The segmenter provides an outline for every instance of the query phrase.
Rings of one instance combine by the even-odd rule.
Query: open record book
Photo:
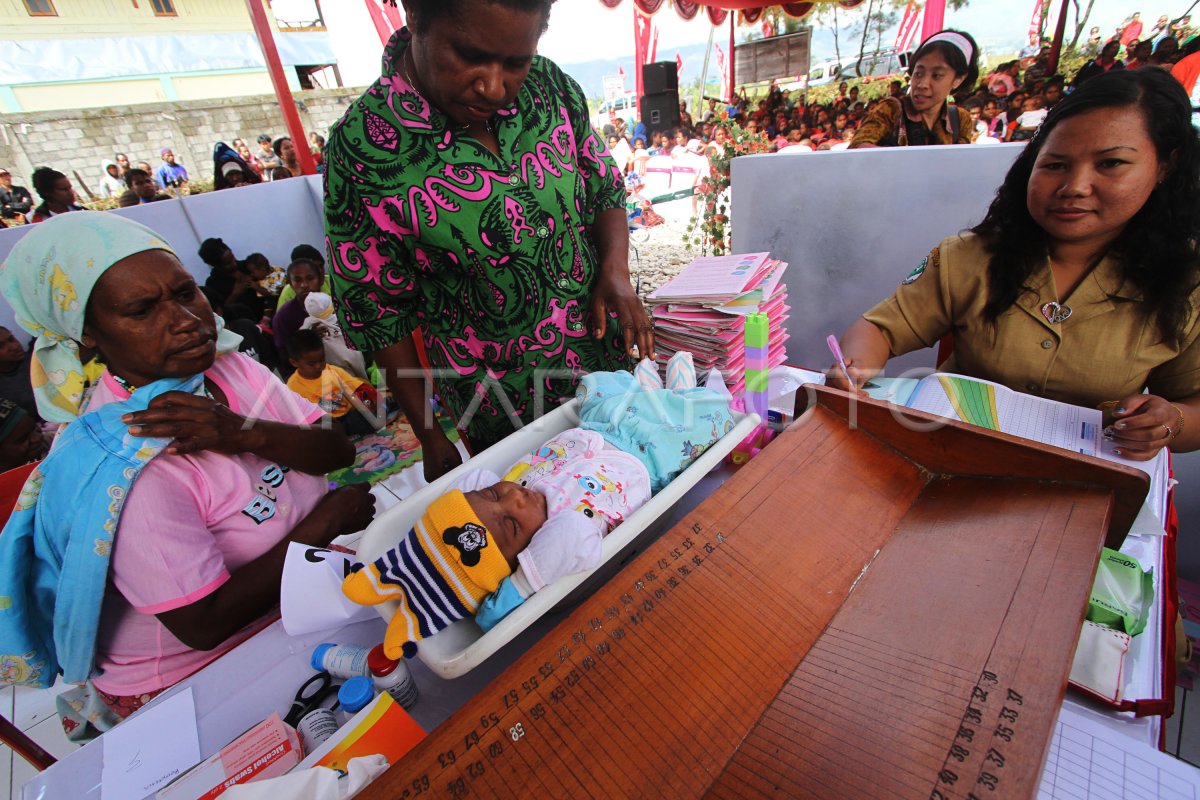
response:
[[[1103,437],[1103,414],[1099,409],[1076,406],[1015,391],[996,383],[949,373],[934,373],[918,381],[902,405],[986,428],[1030,439],[1065,449],[1139,468],[1149,474],[1153,485],[1147,500],[1159,520],[1164,520],[1166,511],[1167,467],[1166,451],[1162,451],[1151,461],[1133,461],[1112,453],[1112,445]],[[901,400],[904,396],[901,390],[897,399]]]

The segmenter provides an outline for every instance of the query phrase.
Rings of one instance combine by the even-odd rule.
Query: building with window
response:
[[[0,0],[0,113],[9,113],[119,106],[149,102],[209,99],[273,93],[272,87],[244,0]],[[265,2],[289,84],[295,89],[341,86],[341,78],[318,2],[313,5],[313,20],[278,21]]]

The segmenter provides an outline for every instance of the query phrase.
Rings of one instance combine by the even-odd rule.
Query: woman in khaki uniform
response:
[[[1114,409],[1110,432],[1119,453],[1134,459],[1149,459],[1166,445],[1179,452],[1200,449],[1200,142],[1190,122],[1190,104],[1180,85],[1160,70],[1114,72],[1096,78],[1056,106],[1007,175],[983,222],[968,233],[943,240],[889,297],[849,327],[841,341],[856,389],[891,357],[936,344],[946,333],[954,334],[954,354],[942,368],[1001,383],[1012,389],[1080,405],[1106,405]],[[846,388],[845,379],[833,369],[830,384]]]

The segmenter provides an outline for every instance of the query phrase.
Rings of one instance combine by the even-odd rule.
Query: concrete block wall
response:
[[[231,142],[240,136],[256,149],[254,141],[261,132],[276,137],[287,132],[274,95],[262,95],[222,99],[156,103],[70,111],[0,114],[0,166],[6,167],[14,174],[14,182],[32,189],[31,174],[39,166],[50,166],[71,177],[81,201],[88,197],[74,177],[76,170],[93,192],[97,192],[101,176],[100,162],[124,151],[133,163],[144,160],[156,167],[161,162],[160,149],[168,145],[194,178],[212,179],[212,148],[217,141]],[[303,91],[295,94],[304,129],[325,135],[363,89],[350,88]]]

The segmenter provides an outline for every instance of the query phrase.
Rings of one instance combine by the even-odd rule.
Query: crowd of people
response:
[[[123,208],[185,196],[190,193],[192,178],[171,147],[162,147],[157,167],[145,161],[132,163],[126,153],[117,152],[112,159],[102,160],[95,192],[86,192],[95,199],[114,200]],[[242,138],[235,138],[231,145],[221,141],[213,146],[213,188],[220,189],[284,179],[303,174],[296,151],[289,136],[274,137],[265,133],[257,136],[257,150],[253,151]],[[15,183],[9,169],[0,166],[0,227],[40,222],[58,214],[84,209],[70,178],[58,170],[46,166],[35,169],[29,180],[41,203],[35,205],[35,197],[27,187]],[[309,136],[309,147],[319,172],[323,172],[324,137],[313,131]]]
[[[1189,15],[1172,22],[1165,14],[1146,32],[1137,13],[1127,18],[1107,40],[1097,27],[1092,28],[1082,51],[1089,60],[1072,75],[1050,72],[1050,43],[1034,35],[1016,59],[1005,61],[981,76],[978,69],[979,53],[973,39],[960,31],[958,45],[949,41],[941,47],[943,61],[957,61],[958,85],[938,97],[931,118],[943,113],[942,98],[957,107],[958,120],[949,119],[941,134],[937,124],[927,124],[931,137],[919,137],[920,131],[899,123],[901,107],[916,117],[914,108],[902,104],[906,97],[920,99],[911,84],[923,52],[914,52],[909,73],[889,80],[886,94],[870,98],[860,97],[861,88],[844,79],[829,102],[805,102],[799,94],[772,85],[764,95],[751,97],[740,87],[729,103],[708,97],[704,111],[695,119],[681,101],[680,126],[664,130],[647,130],[640,121],[631,126],[613,114],[601,130],[618,164],[627,172],[644,174],[646,161],[659,154],[679,158],[690,151],[715,154],[737,124],[742,133],[764,139],[771,150],[826,150],[867,144],[928,143],[985,143],[1029,140],[1051,109],[1069,93],[1096,75],[1114,69],[1173,68],[1177,62],[1200,49]],[[918,132],[917,140],[909,140],[908,132]]]

